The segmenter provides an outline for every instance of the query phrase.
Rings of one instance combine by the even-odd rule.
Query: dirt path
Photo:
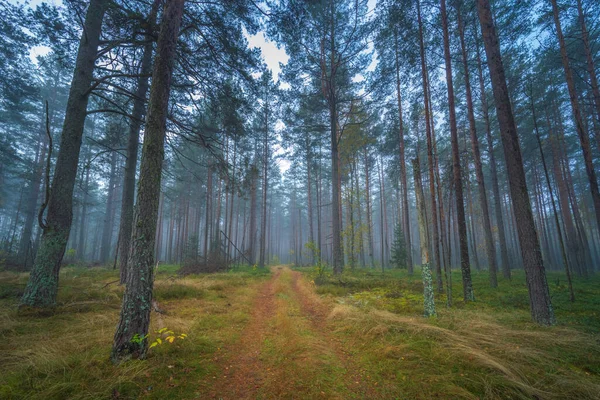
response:
[[[340,399],[353,398],[372,398],[376,397],[359,369],[355,367],[351,355],[329,330],[327,323],[328,307],[320,301],[309,283],[304,280],[301,274],[286,267],[274,267],[272,278],[261,286],[254,300],[251,317],[238,342],[226,351],[225,361],[221,365],[221,375],[217,378],[211,394],[214,399],[274,399],[287,398],[291,399],[334,398]]]

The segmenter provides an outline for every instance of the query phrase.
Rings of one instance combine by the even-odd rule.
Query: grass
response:
[[[493,399],[599,399],[600,391],[600,276],[574,280],[576,303],[570,303],[564,278],[556,272],[547,275],[558,324],[554,327],[541,327],[531,322],[524,272],[514,271],[513,281],[500,280],[499,289],[490,289],[486,272],[473,272],[476,303],[463,303],[460,272],[454,272],[454,307],[447,309],[444,294],[436,294],[437,318],[423,319],[422,281],[418,271],[411,277],[404,271],[349,270],[337,278],[327,274],[319,280],[314,269],[300,268],[302,278],[288,269],[274,269],[281,274],[264,285],[272,275],[267,269],[240,267],[228,273],[179,276],[177,266],[159,266],[155,283],[155,298],[167,314],[153,313],[150,340],[154,341],[158,329],[166,327],[178,333],[186,333],[188,338],[152,348],[146,361],[132,361],[113,367],[108,358],[118,317],[123,288],[116,283],[118,272],[102,268],[64,268],[61,273],[58,307],[46,317],[19,315],[16,307],[28,275],[0,271],[0,399],[164,399],[225,397],[233,390],[230,378],[243,385],[248,372],[260,377],[251,398],[345,398],[421,399],[438,398]],[[230,365],[231,359],[241,361],[238,365]]]
[[[277,314],[268,323],[268,332],[261,349],[261,355],[264,364],[271,373],[267,375],[264,385],[257,394],[257,398],[292,398],[301,392],[303,398],[312,399],[316,398],[343,399],[350,398],[350,394],[345,386],[343,366],[330,347],[322,333],[312,327],[309,320],[301,313],[299,300],[292,287],[291,276],[288,271],[283,271],[281,279],[276,281],[274,289]]]
[[[332,328],[359,355],[361,365],[378,384],[381,398],[491,398],[600,399],[600,280],[598,275],[586,280],[575,279],[574,285],[577,302],[570,303],[564,278],[558,273],[548,273],[548,279],[558,322],[557,327],[541,327],[532,323],[529,312],[528,297],[523,271],[514,271],[512,282],[501,280],[498,289],[490,289],[487,272],[473,272],[473,282],[477,302],[463,303],[460,272],[453,274],[455,307],[448,309],[445,305],[445,294],[436,294],[437,318],[423,319],[423,302],[421,278],[418,271],[411,277],[404,271],[355,270],[345,272],[339,277],[327,276],[316,281],[322,283],[314,289],[332,304],[333,309],[329,317]],[[315,270],[301,269],[314,282],[317,277]]]
[[[222,347],[236,341],[242,328],[248,320],[250,301],[258,284],[268,276],[268,271],[242,268],[234,273],[224,273],[183,277],[177,276],[177,266],[160,266],[155,280],[155,297],[167,314],[161,315],[153,313],[150,340],[158,335],[153,332],[165,326],[178,333],[186,333],[189,338],[153,348],[146,361],[131,361],[115,367],[109,361],[112,338],[118,319],[123,288],[116,283],[118,272],[102,268],[62,268],[57,308],[51,315],[43,318],[19,315],[16,307],[28,275],[0,271],[0,399],[87,399],[106,398],[133,399],[141,397],[158,398],[196,398],[209,386],[200,384],[213,375]]]

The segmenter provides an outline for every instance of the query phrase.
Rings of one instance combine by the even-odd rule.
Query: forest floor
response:
[[[266,269],[242,268],[226,273],[178,276],[175,266],[160,267],[155,282],[155,297],[166,314],[153,313],[150,342],[161,336],[157,331],[164,327],[188,337],[151,348],[147,361],[129,361],[116,367],[108,359],[123,289],[116,284],[117,272],[102,268],[62,268],[58,308],[49,316],[18,315],[16,306],[28,275],[0,271],[0,399],[281,399],[414,399],[447,398],[600,399],[600,276],[575,281],[577,302],[571,305],[561,274],[548,273],[558,324],[554,327],[539,327],[530,321],[523,271],[515,271],[512,282],[501,280],[499,289],[489,289],[486,272],[473,272],[477,303],[462,303],[459,272],[454,277],[455,305],[448,310],[443,294],[436,295],[438,318],[423,319],[422,286],[418,272],[409,277],[405,271],[347,270],[341,277],[317,276],[314,269],[277,266]]]

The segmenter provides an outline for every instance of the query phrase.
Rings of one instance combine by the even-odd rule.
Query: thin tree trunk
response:
[[[369,164],[367,148],[365,145],[364,150],[365,174],[366,207],[367,219],[367,228],[369,257],[371,268],[375,267],[374,266],[374,250],[373,235],[372,228],[373,230],[372,217],[372,210],[370,194],[370,183]]]
[[[308,239],[311,244],[311,262],[314,266],[316,263],[316,252],[314,239],[313,218],[312,195],[312,180],[311,176],[312,164],[312,160],[310,146],[307,135],[306,141],[307,155],[306,164],[307,162],[307,185],[308,207],[309,233],[309,237]]]
[[[108,184],[108,188],[102,233],[101,249],[100,254],[100,262],[105,265],[108,262],[111,250],[113,223],[113,211],[115,200],[114,202],[115,195],[117,158],[117,154],[114,150],[111,155],[109,180]]]
[[[589,137],[584,127],[571,68],[569,64],[569,59],[559,17],[559,11],[556,0],[550,0],[552,4],[554,20],[560,47],[561,57],[565,74],[572,110],[579,139],[582,150],[591,191],[596,217],[597,228],[600,230],[600,193],[593,162]]]
[[[268,93],[266,93],[265,104],[265,128],[263,140],[263,181],[262,204],[261,227],[260,247],[259,258],[259,267],[264,267],[266,262],[266,235],[267,231],[266,227],[267,219],[267,206],[268,184],[268,167],[269,149],[268,145],[269,129],[269,110],[268,101],[269,103]]]
[[[475,299],[472,284],[470,268],[466,226],[462,182],[462,177],[460,161],[458,138],[455,110],[455,104],[450,49],[448,23],[445,0],[441,0],[442,27],[444,40],[444,49],[446,72],[446,78],[448,94],[449,115],[452,149],[454,184],[457,212],[457,221],[459,232],[460,251],[464,301],[474,301]]]
[[[464,29],[460,7],[457,11],[458,17],[458,25],[462,54],[462,58],[464,71],[465,89],[467,105],[467,109],[471,142],[471,146],[475,168],[477,185],[479,194],[479,201],[482,214],[484,237],[484,241],[490,277],[490,286],[496,288],[498,284],[497,281],[497,275],[496,252],[492,234],[489,211],[480,151],[479,146],[479,141],[477,136],[470,80],[469,75],[469,70],[465,40]]]
[[[257,194],[257,188],[258,170],[255,164],[252,164],[250,172],[250,194],[249,237],[248,243],[249,259],[252,264],[256,264],[256,234],[257,230],[256,225]]]
[[[589,40],[589,36],[583,11],[581,0],[577,0],[578,16],[582,33],[582,40],[586,58],[586,64],[591,84],[594,103],[597,115],[592,117],[594,121],[594,125],[596,133],[596,137],[600,144],[600,121],[600,91],[591,48]]]
[[[379,162],[377,163],[378,169],[379,186],[380,202],[380,240],[381,240],[380,244],[381,264],[382,272],[385,272],[384,244],[384,204],[383,199],[384,195],[383,188],[383,181],[381,164]]]
[[[489,110],[483,74],[479,43],[476,44],[477,52],[477,63],[479,79],[482,111],[486,128],[486,138],[487,144],[493,195],[494,199],[494,208],[498,232],[498,236],[500,248],[500,258],[502,265],[503,278],[511,280],[511,274],[506,240],[504,219],[502,214],[500,194],[498,179],[497,166],[496,158],[494,152],[494,146],[491,131],[491,125],[489,115]]]
[[[534,128],[539,149],[544,173],[553,211],[554,212],[556,228],[560,246],[562,259],[568,282],[571,303],[575,300],[571,277],[570,268],[563,239],[557,210],[554,199],[551,183],[545,159],[541,140],[538,128],[533,98],[531,98],[531,108],[534,125]]]
[[[44,167],[46,162],[47,140],[44,140],[45,136],[43,131],[38,147],[41,151],[38,152],[38,157],[32,172],[28,194],[26,215],[19,247],[18,258],[20,264],[21,262],[25,271],[27,268],[27,260],[32,244],[32,236],[38,200],[41,186]],[[45,120],[43,122],[45,125]]]
[[[129,133],[127,147],[127,156],[124,175],[119,233],[119,239],[117,249],[119,255],[118,264],[121,284],[125,283],[127,263],[130,249],[134,203],[135,199],[135,179],[138,154],[140,129],[145,116],[146,97],[149,85],[149,75],[152,69],[152,51],[153,45],[152,34],[161,0],[154,0],[151,10],[147,19],[147,26],[145,32],[145,43],[140,68],[140,76],[137,81],[137,85],[131,119],[129,125]]]
[[[427,68],[425,56],[425,51],[423,35],[423,27],[421,15],[421,9],[420,0],[418,0],[417,5],[419,32],[419,40],[422,78],[424,99],[426,130],[429,177],[431,201],[432,242],[431,246],[433,253],[433,260],[436,273],[436,280],[438,292],[443,293],[443,284],[439,251],[439,237],[437,211],[435,180],[434,169],[434,159],[432,133],[430,117],[429,96],[429,85],[427,73]]]
[[[413,173],[415,189],[415,193],[417,206],[417,213],[420,237],[421,259],[421,264],[429,264],[430,260],[429,249],[429,234],[428,229],[429,225],[427,222],[426,208],[424,198],[423,186],[421,178],[420,163],[418,156],[412,160],[413,168]]]
[[[406,171],[404,132],[402,106],[402,101],[400,81],[400,70],[398,48],[399,47],[397,30],[394,31],[395,45],[395,58],[396,80],[396,90],[398,107],[399,123],[399,156],[400,182],[402,186],[402,208],[403,214],[401,219],[402,223],[402,227],[405,239],[405,243],[407,258],[407,268],[409,275],[413,274],[412,246],[411,239],[409,219],[408,198],[408,191]]]

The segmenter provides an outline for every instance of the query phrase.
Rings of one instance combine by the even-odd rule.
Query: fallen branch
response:
[[[101,304],[105,305],[109,304],[108,302],[104,301],[83,301],[81,302],[76,302],[63,305],[62,307],[65,308],[82,305]]]
[[[105,284],[102,288],[103,289],[114,283],[120,282],[120,280],[114,280],[116,281],[112,281]]]

